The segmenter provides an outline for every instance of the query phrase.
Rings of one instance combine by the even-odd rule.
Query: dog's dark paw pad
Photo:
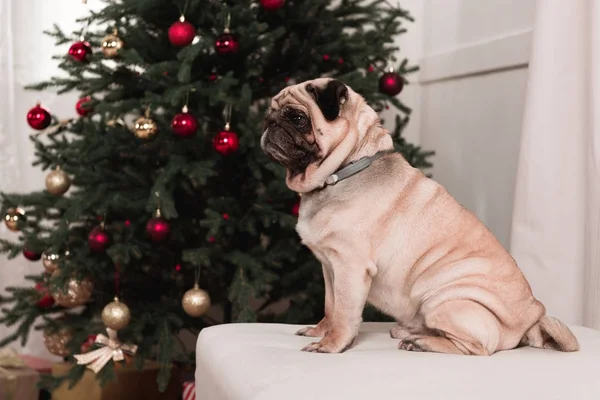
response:
[[[418,352],[424,352],[425,350],[419,343],[419,338],[408,338],[401,340],[399,343],[398,348],[402,350]]]

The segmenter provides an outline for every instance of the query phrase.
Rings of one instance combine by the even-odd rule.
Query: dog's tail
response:
[[[565,352],[570,352],[579,350],[578,340],[567,326],[558,319],[544,315],[525,335],[522,340],[522,344],[537,348],[552,349]]]

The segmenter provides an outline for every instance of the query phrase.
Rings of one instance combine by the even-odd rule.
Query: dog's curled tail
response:
[[[552,349],[565,352],[571,352],[579,350],[578,340],[567,326],[558,319],[544,315],[533,327],[529,329],[523,338],[522,343],[532,347],[539,348]]]

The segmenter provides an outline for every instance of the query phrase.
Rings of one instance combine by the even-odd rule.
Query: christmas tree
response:
[[[38,166],[49,171],[45,190],[27,194],[2,194],[1,212],[8,228],[16,232],[13,241],[0,241],[0,251],[41,263],[39,275],[27,276],[29,287],[11,287],[0,301],[3,305],[0,322],[14,327],[14,334],[0,341],[0,347],[18,339],[24,343],[32,329],[43,330],[49,351],[67,358],[103,346],[88,339],[111,328],[121,342],[138,345],[134,360],[155,359],[162,365],[158,388],[165,388],[173,363],[194,362],[176,338],[183,329],[196,332],[209,325],[230,322],[269,321],[309,323],[318,321],[323,313],[323,282],[321,268],[310,252],[301,245],[295,229],[299,197],[285,187],[284,170],[267,159],[259,145],[263,117],[270,98],[287,85],[322,76],[333,76],[349,85],[379,111],[391,105],[399,110],[392,133],[397,147],[412,165],[427,169],[430,154],[407,142],[400,136],[409,119],[410,109],[394,96],[401,92],[408,74],[416,70],[405,60],[396,59],[395,37],[405,32],[405,24],[412,20],[407,11],[381,0],[265,0],[257,1],[155,0],[109,0],[104,8],[81,19],[81,31],[69,35],[56,26],[50,33],[62,47],[57,57],[65,74],[34,85],[33,89],[57,88],[59,93],[78,91],[77,119],[64,120],[37,104],[27,115]],[[112,378],[115,366],[109,361],[97,374],[103,380]],[[76,364],[66,378],[76,381],[86,367]]]

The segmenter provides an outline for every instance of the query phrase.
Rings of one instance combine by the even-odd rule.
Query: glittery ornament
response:
[[[131,314],[129,309],[127,305],[119,301],[119,300],[116,296],[113,301],[105,306],[102,312],[102,320],[105,326],[114,330],[118,330],[122,329],[128,325],[130,321]]]
[[[57,166],[56,168],[47,175],[45,182],[46,188],[49,193],[59,196],[67,192],[71,184],[71,180],[68,175]]]
[[[88,302],[91,298],[93,290],[93,283],[87,278],[80,280],[73,278],[68,280],[66,287],[51,287],[51,293],[57,304],[65,307],[70,308],[82,305]],[[57,270],[51,275],[53,280],[61,271]]]
[[[119,37],[116,28],[112,34],[107,35],[102,41],[101,46],[101,50],[105,57],[109,58],[113,58],[118,54],[119,50],[123,48],[124,44],[123,40]]]
[[[134,126],[133,131],[136,137],[143,139],[150,139],[156,134],[158,130],[158,126],[155,121],[150,118],[150,113],[149,109],[147,109],[144,116],[139,118],[134,122]]]
[[[202,315],[210,308],[211,302],[210,298],[207,292],[199,288],[198,284],[195,284],[193,288],[187,291],[184,295],[182,301],[182,306],[184,310],[189,316],[194,317],[198,317]]]
[[[42,255],[42,263],[47,273],[53,273],[58,267],[58,262],[60,258],[60,255],[56,253],[52,253],[44,252]]]
[[[50,353],[57,356],[64,357],[69,356],[70,352],[67,347],[72,338],[72,331],[68,328],[62,328],[57,331],[52,331],[48,330],[44,331],[43,339],[45,346]]]

